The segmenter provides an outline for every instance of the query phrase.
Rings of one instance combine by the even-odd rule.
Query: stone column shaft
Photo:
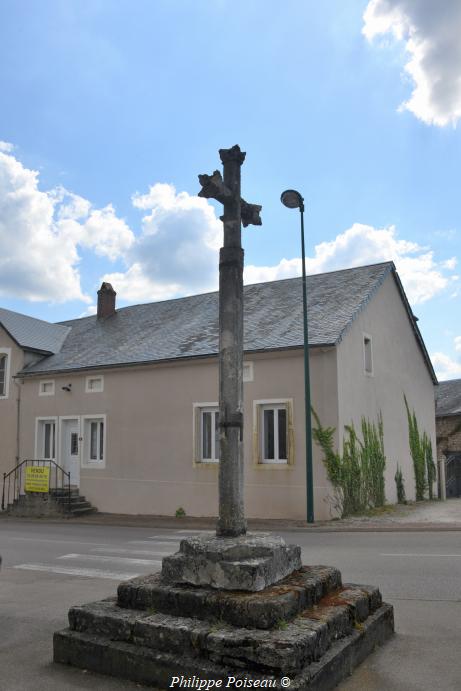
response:
[[[244,515],[243,454],[243,264],[244,253],[241,244],[241,229],[240,168],[245,156],[238,147],[227,150],[219,150],[224,170],[223,184],[233,193],[224,203],[224,214],[222,218],[224,226],[224,246],[220,251],[219,279],[219,390],[220,452],[219,485],[219,517],[217,529],[217,536],[238,536],[246,533],[246,523]]]

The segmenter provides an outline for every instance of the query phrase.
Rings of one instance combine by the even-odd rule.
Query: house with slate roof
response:
[[[52,458],[71,472],[71,480],[101,511],[134,514],[173,515],[180,506],[191,516],[217,516],[218,440],[218,293],[212,293],[116,309],[114,289],[105,283],[98,292],[98,315],[52,324],[0,309],[0,470],[6,471],[25,458]],[[335,428],[335,444],[341,445],[344,426],[353,422],[358,428],[363,414],[374,422],[383,414],[386,459],[386,500],[397,501],[394,478],[397,462],[403,470],[408,498],[415,490],[403,394],[415,410],[419,424],[435,442],[434,386],[436,378],[421,335],[392,261],[379,264],[308,276],[309,349],[312,403],[323,425]],[[302,288],[300,277],[244,287],[244,429],[246,514],[250,517],[305,519],[306,492],[304,414]],[[318,447],[314,447],[315,520],[327,519],[332,516],[330,486]]]
[[[442,498],[446,494],[447,498],[461,496],[461,379],[441,381],[436,387],[436,423],[437,445],[437,457],[439,466],[445,467],[446,483],[442,493]]]

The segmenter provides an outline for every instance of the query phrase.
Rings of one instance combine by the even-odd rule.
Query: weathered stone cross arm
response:
[[[198,193],[198,197],[213,198],[224,204],[233,200],[233,193],[224,183],[220,172],[216,169],[211,176],[204,174],[198,176],[203,189]],[[240,199],[241,211],[241,221],[244,227],[251,225],[262,225],[262,221],[260,217],[262,206],[254,204],[249,204],[242,198]]]

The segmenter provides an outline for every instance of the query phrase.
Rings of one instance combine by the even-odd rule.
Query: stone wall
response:
[[[20,495],[19,499],[15,501],[13,505],[8,508],[9,514],[20,517],[54,517],[63,515],[63,509],[49,493],[28,493],[24,495]]]
[[[447,451],[450,452],[461,452],[461,414],[459,415],[455,415],[440,417],[436,417],[437,450],[437,458],[442,459]]]

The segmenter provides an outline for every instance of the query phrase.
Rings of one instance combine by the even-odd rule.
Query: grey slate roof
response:
[[[440,416],[461,414],[461,379],[456,379],[439,382],[438,386],[435,387],[436,405],[436,416]]]
[[[6,309],[0,308],[0,323],[19,346],[24,349],[37,351],[45,353],[58,353],[64,341],[70,330],[69,326],[51,323],[14,312]]]
[[[218,353],[218,293],[208,293],[189,297],[122,308],[113,316],[105,320],[99,320],[94,316],[63,322],[71,330],[59,352],[25,369],[22,374],[47,373],[214,355]],[[391,272],[397,277],[392,261],[374,265],[308,276],[309,346],[330,346],[338,343],[349,326]],[[300,277],[246,286],[244,290],[244,347],[247,352],[303,347],[302,297],[302,285]],[[426,358],[427,357],[421,337],[412,318],[411,322]],[[432,371],[428,358],[428,367]]]

